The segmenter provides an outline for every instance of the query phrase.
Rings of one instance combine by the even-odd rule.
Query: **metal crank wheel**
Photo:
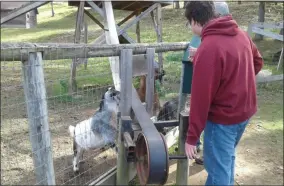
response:
[[[161,140],[156,140],[152,137],[147,137],[145,134],[141,133],[138,136],[136,143],[136,158],[137,162],[136,163],[137,174],[141,185],[151,184],[155,184],[164,185],[166,182],[168,178],[169,168],[169,160],[168,151],[167,147],[166,142],[162,134],[160,134],[163,144],[161,144]]]

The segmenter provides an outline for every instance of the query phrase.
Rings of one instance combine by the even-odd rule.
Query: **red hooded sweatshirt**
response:
[[[186,142],[192,145],[195,145],[205,127],[207,119],[214,123],[228,125],[237,124],[248,119],[256,113],[257,109],[256,80],[256,76],[263,66],[263,60],[258,50],[247,34],[247,33],[241,30],[231,16],[225,16],[210,21],[203,27],[201,35],[201,44],[197,51],[193,60],[194,68],[193,73],[189,124]]]

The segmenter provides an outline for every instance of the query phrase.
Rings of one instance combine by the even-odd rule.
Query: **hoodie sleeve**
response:
[[[263,66],[263,63],[264,65],[263,59],[259,51],[256,46],[253,42],[252,40],[251,42],[253,57],[254,64],[255,74],[256,76],[259,73]]]
[[[211,102],[218,89],[220,82],[222,70],[222,60],[216,48],[216,47],[208,50],[206,47],[205,42],[204,45],[199,48],[194,58],[194,66],[192,84],[192,88],[190,104],[189,123],[186,142],[191,145],[195,145],[205,127]]]

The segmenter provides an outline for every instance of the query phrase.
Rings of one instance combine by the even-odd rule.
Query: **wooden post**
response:
[[[175,3],[175,9],[180,9],[179,2],[179,0],[175,0],[174,5]]]
[[[34,28],[37,26],[37,16],[35,8],[34,10],[29,11],[31,12],[26,13],[26,27],[27,29]]]
[[[88,42],[88,25],[87,21],[85,21],[84,28],[84,43],[87,44]],[[84,61],[84,68],[87,69],[87,66],[88,58],[83,59]]]
[[[187,2],[188,1],[184,1],[183,5],[183,9],[185,9]]]
[[[118,34],[117,32],[112,5],[111,1],[104,1],[103,4],[103,15],[105,22],[104,21],[105,31],[106,43],[110,45],[113,44],[119,44]],[[109,57],[109,61],[112,73],[113,80],[116,90],[120,91],[120,86],[119,68],[119,58],[117,57]]]
[[[259,2],[259,7],[258,18],[258,22],[264,22],[265,20],[265,2],[261,1],[263,2]],[[263,35],[259,34],[256,34],[255,37],[256,40],[261,40],[263,39]]]
[[[189,118],[188,113],[182,112],[181,112],[179,121],[180,119],[179,129],[178,146],[178,154],[181,155],[185,155],[185,146],[186,136],[188,125],[188,120]],[[189,168],[188,163],[188,159],[181,159],[177,161],[177,168],[176,181],[176,185],[188,185]]]
[[[120,60],[120,71],[121,85],[121,89],[120,91],[121,95],[120,108],[121,116],[129,116],[132,102],[131,103],[132,97],[132,50],[130,49],[124,49],[121,51]],[[117,174],[116,179],[116,185],[128,185],[129,176],[128,172],[129,168],[126,157],[126,153],[124,143],[122,139],[123,130],[122,127],[122,123],[120,119],[119,129],[118,142]]]
[[[283,47],[282,47],[279,59],[277,67],[277,71],[278,71],[280,67],[283,62],[283,54],[284,50],[283,52]]]
[[[145,97],[146,105],[146,109],[150,116],[154,115],[153,114],[153,110],[154,94],[154,65],[155,49],[151,48],[148,48],[147,51],[147,61],[148,71],[146,81],[146,99]]]
[[[52,149],[51,140],[48,121],[48,114],[46,98],[46,92],[44,78],[44,74],[42,64],[42,52],[31,52],[27,61],[23,61],[22,66],[24,90],[27,109],[28,118],[29,122],[29,132],[33,155],[33,161],[35,169],[34,171],[35,173],[37,183],[41,185],[55,185],[55,179],[53,163],[52,154]]]
[[[140,22],[139,20],[136,24],[136,29],[137,43],[141,43],[140,30]],[[140,12],[137,12],[137,15],[135,16],[137,16],[142,12],[138,11]]]
[[[157,31],[158,29],[157,35],[158,43],[159,43],[163,42],[162,37],[162,9],[161,4],[158,4],[157,11]],[[158,57],[159,67],[160,73],[163,68],[163,53],[158,53]]]
[[[78,8],[76,22],[75,34],[74,39],[74,43],[80,43],[81,30],[82,30],[83,23],[84,17],[83,19],[84,13],[84,7],[85,1],[81,1],[79,6]],[[69,93],[72,94],[72,93],[77,91],[76,75],[76,71],[77,59],[76,57],[72,59],[71,69],[70,82]]]
[[[53,5],[53,1],[51,1],[51,9],[52,13],[51,17],[54,17],[55,14]]]
[[[247,30],[248,35],[249,35],[251,38],[253,33],[252,30],[253,24],[249,23]]]
[[[182,66],[180,81],[179,97],[179,99],[177,113],[177,119],[179,116],[181,111],[184,110],[185,107],[187,94],[183,93],[183,85],[182,87],[183,83],[185,70],[185,67],[183,63]]]

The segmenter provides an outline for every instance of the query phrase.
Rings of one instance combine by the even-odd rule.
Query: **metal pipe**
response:
[[[187,159],[187,156],[177,155],[171,155],[173,156],[169,156],[169,160],[180,159]]]

